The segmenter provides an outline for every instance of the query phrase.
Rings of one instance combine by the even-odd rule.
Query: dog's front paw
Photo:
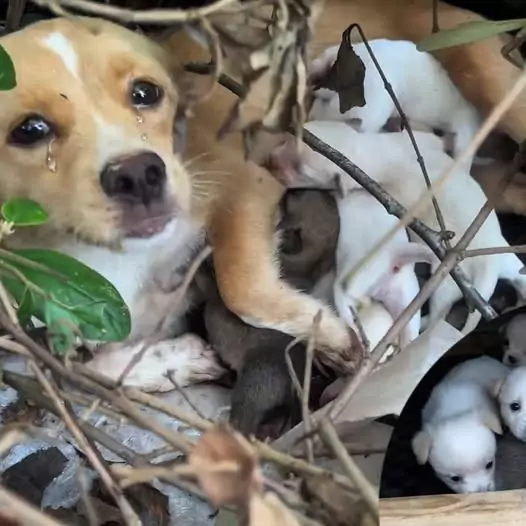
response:
[[[132,346],[120,345],[111,345],[100,348],[94,358],[87,364],[90,368],[114,381],[121,381],[123,386],[134,387],[150,392],[164,392],[174,390],[176,386],[183,387],[200,382],[216,380],[224,375],[226,371],[220,364],[216,354],[206,342],[194,334],[187,334],[178,338],[152,343],[141,342]]]
[[[336,371],[346,374],[351,374],[355,372],[360,365],[364,357],[364,352],[363,347],[355,331],[347,326],[343,320],[334,315],[330,310],[323,312],[322,317],[317,333],[317,346],[319,350],[317,357],[319,361]]]

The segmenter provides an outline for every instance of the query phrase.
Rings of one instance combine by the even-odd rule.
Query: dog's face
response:
[[[427,460],[433,468],[437,477],[457,493],[487,492],[495,489],[494,475],[495,467],[496,441],[494,433],[477,417],[465,417],[449,420],[422,433],[428,433]]]
[[[526,441],[526,365],[513,369],[500,388],[498,395],[501,415],[504,422],[514,436],[520,440]]]
[[[16,69],[17,85],[13,90],[0,92],[0,200],[23,196],[39,202],[50,213],[50,224],[61,233],[71,232],[86,242],[108,245],[118,243],[126,237],[148,238],[160,232],[173,219],[189,211],[191,192],[190,179],[174,149],[173,127],[179,96],[170,74],[170,67],[160,48],[139,35],[104,21],[80,18],[73,21],[64,19],[40,22],[0,40],[12,58]]]
[[[503,361],[505,364],[513,367],[518,366],[526,366],[526,315],[518,315],[512,319],[504,329],[503,332],[504,339],[503,346],[504,353],[503,357]]]

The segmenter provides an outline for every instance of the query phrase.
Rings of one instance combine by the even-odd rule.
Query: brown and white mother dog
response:
[[[174,310],[173,290],[192,255],[203,242],[205,226],[214,250],[214,263],[220,291],[227,306],[250,324],[280,330],[293,336],[306,336],[320,307],[323,311],[318,340],[320,358],[337,369],[351,371],[355,365],[353,339],[343,322],[326,306],[282,282],[276,258],[275,211],[284,189],[264,169],[243,160],[240,136],[234,134],[218,144],[215,135],[235,99],[221,86],[196,111],[189,124],[186,164],[174,152],[173,123],[182,92],[177,88],[178,70],[174,63],[207,56],[200,47],[181,31],[159,45],[110,23],[92,19],[63,19],[41,22],[0,39],[16,65],[18,85],[14,90],[0,93],[0,200],[26,196],[39,202],[51,213],[50,225],[33,231],[17,232],[10,240],[14,246],[48,246],[74,255],[100,272],[115,284],[132,310],[131,345],[151,336],[160,337],[159,326],[172,327],[175,335],[184,329],[177,326],[189,302]],[[338,43],[347,24],[359,22],[369,37],[419,40],[431,32],[431,2],[424,0],[328,0],[318,21],[312,48],[313,54]],[[479,43],[442,52],[438,56],[466,98],[484,113],[488,113],[520,73],[500,56],[501,40],[494,38]],[[220,374],[209,350],[204,347],[180,363],[189,381]],[[518,141],[526,137],[526,94],[502,121],[502,128]],[[440,6],[439,20],[442,28],[480,17],[444,4]],[[516,205],[517,212],[526,212],[526,198]]]

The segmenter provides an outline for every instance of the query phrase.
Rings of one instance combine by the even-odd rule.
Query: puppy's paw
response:
[[[179,387],[183,387],[200,382],[216,380],[224,375],[226,371],[219,363],[215,352],[205,341],[193,334],[187,334],[175,339],[152,343],[139,343],[132,346],[111,345],[102,347],[87,365],[95,371],[115,381],[119,380],[125,371],[127,372],[122,380],[122,385],[128,387],[135,387],[150,392],[166,392],[176,388],[170,377],[174,380]]]

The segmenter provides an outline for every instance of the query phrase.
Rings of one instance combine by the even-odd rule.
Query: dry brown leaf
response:
[[[247,503],[252,493],[259,490],[262,485],[262,480],[258,465],[258,459],[252,447],[244,437],[225,424],[218,424],[204,435],[197,443],[189,457],[189,464],[194,470],[199,483],[204,492],[215,507],[227,504],[243,506]]]
[[[318,87],[326,88],[339,93],[340,111],[342,114],[354,107],[362,107],[366,104],[364,90],[365,67],[362,61],[355,52],[353,48],[347,30],[343,36],[338,52],[336,61],[323,77],[318,83]]]
[[[361,494],[357,491],[353,492],[345,490],[329,477],[325,476],[316,476],[305,478],[302,485],[302,493],[307,500],[316,504],[311,508],[317,511],[317,518],[324,523],[330,524],[334,526],[377,526],[376,520],[370,512]]]
[[[300,526],[300,524],[294,515],[280,500],[275,494],[269,492],[264,494],[258,493],[254,493],[251,498],[249,504],[249,519],[248,526]]]
[[[306,90],[305,57],[306,46],[310,38],[312,24],[318,13],[318,0],[283,0],[279,5],[269,27],[267,19],[257,10],[244,10],[242,20],[238,16],[235,22],[229,17],[215,18],[213,24],[222,46],[224,54],[229,63],[236,63],[242,85],[245,89],[245,95],[237,101],[219,131],[220,137],[227,133],[242,131],[245,139],[246,155],[250,153],[251,145],[256,144],[256,137],[261,130],[281,132],[287,130],[291,127],[297,132],[303,126],[304,114],[303,106]]]

